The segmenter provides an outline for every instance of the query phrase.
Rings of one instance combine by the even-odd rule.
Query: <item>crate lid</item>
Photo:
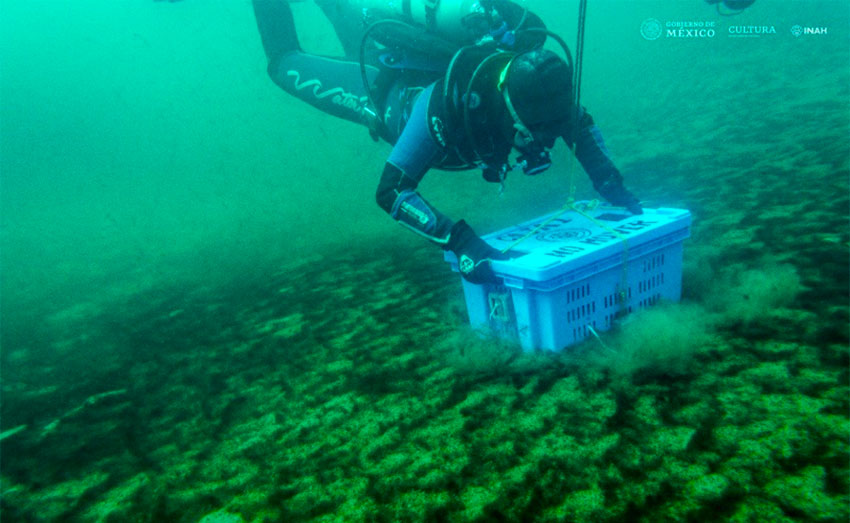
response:
[[[687,237],[691,218],[690,211],[670,208],[644,209],[643,215],[634,215],[620,208],[601,206],[584,212],[595,220],[574,211],[550,214],[483,236],[484,240],[496,249],[503,250],[550,219],[552,220],[510,250],[511,260],[494,261],[492,265],[494,272],[499,276],[510,278],[520,278],[534,282],[543,282],[598,262],[622,255],[624,247],[628,247],[630,260],[633,253],[646,253],[639,247],[672,234],[678,242]],[[445,257],[457,271],[457,261],[452,252],[447,252]],[[614,258],[611,263],[617,264],[622,261]]]

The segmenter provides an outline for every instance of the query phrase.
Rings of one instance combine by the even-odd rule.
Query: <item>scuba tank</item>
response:
[[[504,6],[503,11],[511,11],[516,23],[510,27],[519,27],[526,19],[526,10],[506,0],[347,0],[346,9],[361,14],[366,27],[361,40],[359,57],[362,78],[372,112],[378,116],[384,112],[379,102],[383,92],[399,75],[416,75],[423,85],[441,77],[460,48],[507,34],[512,34],[496,6]],[[396,70],[392,73],[380,75],[374,86],[367,80],[366,61],[379,66],[384,72]],[[370,130],[373,139],[377,139],[381,130],[379,126]],[[377,100],[373,90],[378,93]]]
[[[337,0],[346,2],[346,11],[360,15],[365,26],[360,45],[360,61],[365,84],[365,66],[367,51],[380,57],[381,65],[391,68],[413,70],[417,69],[438,72],[445,70],[456,53],[464,46],[494,43],[502,49],[518,51],[542,46],[548,32],[540,18],[523,7],[509,0]]]
[[[430,32],[458,44],[469,44],[487,34],[491,28],[493,7],[485,7],[491,2],[476,0],[350,0],[351,6],[356,8],[368,18],[376,20],[388,18],[403,21],[416,26],[423,27]]]

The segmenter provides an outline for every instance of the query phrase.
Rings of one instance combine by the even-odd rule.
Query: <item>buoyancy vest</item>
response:
[[[448,170],[467,169],[477,167],[501,167],[506,162],[513,146],[504,135],[504,103],[498,87],[499,78],[503,69],[509,64],[516,53],[500,50],[493,45],[466,46],[459,50],[452,59],[446,74],[437,84],[428,101],[427,119],[431,136],[443,151],[444,157],[437,167]]]

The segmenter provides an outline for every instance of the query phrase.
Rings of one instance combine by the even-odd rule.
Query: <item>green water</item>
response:
[[[250,4],[241,0],[154,2],[146,0],[0,0],[0,193],[2,203],[0,481],[3,521],[222,521],[281,520],[847,521],[849,500],[848,345],[850,66],[850,8],[845,1],[761,0],[736,18],[721,17],[703,1],[589,1],[582,98],[603,132],[628,185],[649,206],[685,207],[693,212],[692,237],[685,242],[684,300],[636,316],[616,331],[557,355],[521,355],[511,343],[480,339],[467,331],[461,285],[436,248],[394,224],[374,203],[375,188],[390,147],[373,143],[364,129],[330,118],[292,100],[268,79]],[[560,146],[554,169],[534,179],[512,174],[502,197],[476,173],[429,173],[420,191],[445,213],[486,232],[557,209],[567,196],[566,151]],[[308,2],[294,5],[303,47],[320,54],[340,52],[319,10]],[[639,26],[646,20],[716,22],[713,38],[642,38]],[[536,0],[526,4],[573,43],[577,2]],[[776,33],[754,38],[729,37],[729,26],[775,26]],[[794,25],[827,28],[827,34],[791,35]],[[582,174],[578,177],[578,197],[595,197]]]

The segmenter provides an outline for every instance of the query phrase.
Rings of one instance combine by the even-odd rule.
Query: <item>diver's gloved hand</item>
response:
[[[596,188],[600,195],[604,197],[607,201],[616,206],[624,207],[632,213],[636,215],[643,214],[642,208],[638,199],[629,191],[625,188],[621,181],[614,180],[610,180]]]
[[[472,283],[478,284],[487,283],[497,283],[498,281],[492,270],[490,261],[496,259],[507,259],[508,257],[492,247],[479,237],[464,220],[460,220],[452,227],[446,248],[454,253],[458,259],[458,267],[463,278]]]

